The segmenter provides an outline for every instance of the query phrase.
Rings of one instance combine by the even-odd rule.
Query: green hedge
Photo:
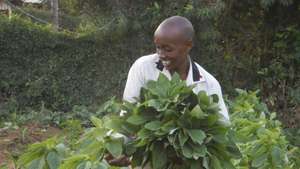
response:
[[[19,107],[30,107],[39,106],[41,102],[45,102],[47,107],[52,109],[69,110],[72,105],[79,104],[89,105],[105,100],[109,96],[116,95],[120,95],[122,87],[126,78],[127,71],[133,59],[134,54],[128,52],[128,45],[124,45],[124,41],[118,41],[110,36],[104,36],[98,33],[91,34],[87,36],[75,38],[77,36],[64,33],[54,33],[49,27],[36,25],[16,17],[10,21],[4,18],[0,18],[0,59],[1,63],[0,72],[0,84],[2,103],[8,100],[15,100]],[[127,58],[131,54],[132,58]]]

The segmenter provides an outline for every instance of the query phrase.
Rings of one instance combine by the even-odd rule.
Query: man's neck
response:
[[[177,69],[172,71],[170,71],[171,75],[173,75],[175,71],[177,73],[178,73],[180,77],[182,80],[186,80],[188,75],[190,63],[189,57],[186,57],[189,59],[186,59],[184,64],[180,64],[182,65]]]

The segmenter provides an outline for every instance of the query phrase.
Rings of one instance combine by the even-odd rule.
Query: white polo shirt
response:
[[[123,96],[123,100],[131,102],[135,102],[138,97],[139,99],[141,88],[150,80],[157,80],[161,72],[171,80],[171,75],[169,71],[165,69],[157,54],[152,54],[145,56],[141,57],[134,62],[129,71],[125,88]],[[219,105],[221,109],[220,113],[229,121],[229,117],[228,112],[223,99],[222,94],[221,88],[219,82],[209,73],[198,64],[190,60],[190,65],[188,75],[186,81],[187,86],[191,85],[196,84],[192,92],[197,93],[200,91],[205,91],[208,95],[217,94],[219,98]]]

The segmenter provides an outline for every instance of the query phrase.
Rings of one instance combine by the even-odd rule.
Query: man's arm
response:
[[[144,84],[144,78],[142,75],[142,69],[137,61],[131,66],[131,67],[129,71],[125,87],[123,95],[123,100],[130,102],[136,102],[136,98],[137,100],[140,96],[140,91]]]
[[[229,121],[230,120],[227,108],[224,102],[222,95],[222,92],[219,96],[218,94],[219,98],[220,96],[219,103],[221,110],[221,114]]]
[[[144,84],[142,76],[142,70],[139,65],[137,61],[131,66],[131,67],[128,74],[126,83],[123,95],[123,100],[125,101],[132,102],[136,102],[136,99],[138,99],[140,94],[140,90]],[[118,166],[123,167],[127,166],[131,164],[129,157],[123,156],[122,156],[118,158],[114,158],[110,153],[109,155],[105,157],[105,158],[110,165]],[[125,140],[131,139],[129,137],[123,136]],[[127,112],[125,111],[121,111],[120,114],[121,115]]]
[[[221,87],[218,81],[216,80],[215,88],[213,94],[217,94],[219,99],[218,105],[219,104],[221,110],[220,111],[221,114],[229,121],[230,118],[229,117],[228,111],[223,98]]]

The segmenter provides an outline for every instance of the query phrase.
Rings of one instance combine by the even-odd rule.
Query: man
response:
[[[228,113],[222,96],[221,88],[218,81],[215,78],[189,57],[189,53],[193,45],[194,30],[190,21],[184,17],[178,16],[173,16],[165,20],[159,25],[154,34],[154,42],[156,46],[156,53],[151,55],[144,56],[135,61],[135,62],[130,69],[127,80],[124,92],[123,99],[130,102],[135,102],[139,97],[141,88],[150,80],[156,80],[161,72],[170,78],[175,72],[179,74],[182,80],[186,80],[187,85],[197,84],[193,90],[196,93],[203,90],[207,92],[209,95],[216,94],[219,96],[219,105],[221,109],[220,113],[229,121]]]
[[[190,59],[189,53],[193,45],[194,30],[190,21],[184,17],[178,16],[173,16],[165,20],[159,25],[154,34],[154,42],[156,46],[156,53],[142,57],[136,60],[129,71],[127,80],[123,96],[123,99],[130,102],[134,102],[138,100],[140,96],[140,89],[150,80],[156,80],[161,72],[170,79],[173,73],[178,73],[181,79],[186,81],[187,85],[191,85],[195,84],[194,93],[205,90],[209,95],[216,94],[219,96],[219,105],[221,109],[220,113],[224,116],[226,120],[230,120],[228,114],[222,95],[221,88],[217,80],[199,65]],[[117,159],[108,158],[108,162],[113,165],[127,165],[131,162],[125,157]],[[149,169],[149,166],[145,167]]]

